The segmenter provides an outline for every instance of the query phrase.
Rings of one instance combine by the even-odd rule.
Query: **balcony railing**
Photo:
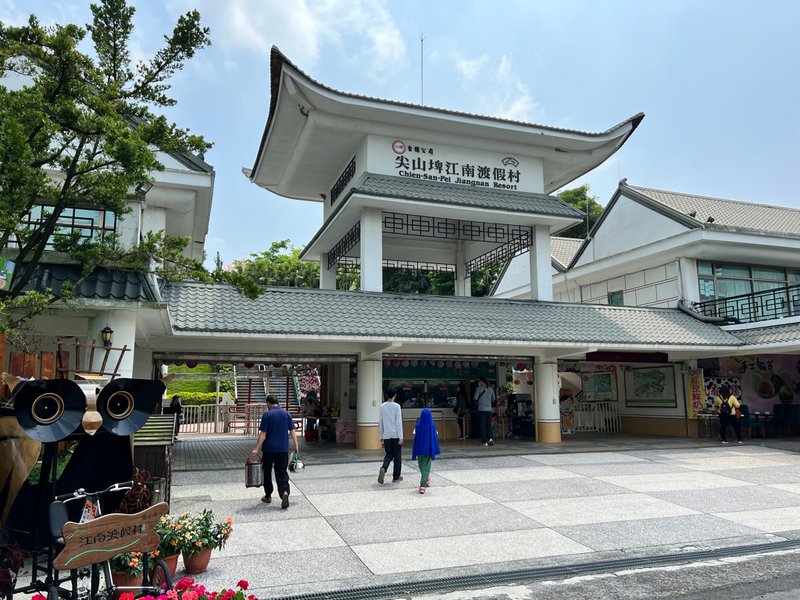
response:
[[[735,322],[748,323],[777,319],[800,315],[800,285],[791,286],[756,292],[694,304],[693,308],[702,315],[712,317],[726,317]]]

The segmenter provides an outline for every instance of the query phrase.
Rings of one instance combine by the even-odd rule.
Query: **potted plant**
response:
[[[212,549],[222,549],[233,531],[233,519],[229,517],[223,522],[214,522],[213,512],[207,508],[198,515],[183,513],[178,520],[183,531],[182,556],[186,572],[192,574],[203,573],[207,568]]]
[[[165,562],[170,570],[171,575],[174,575],[177,567],[177,560],[185,546],[184,536],[185,532],[181,519],[178,515],[172,514],[166,514],[158,521],[154,527],[154,531],[159,535],[160,541],[158,550],[152,553],[153,558],[160,558]]]
[[[114,556],[110,560],[110,565],[114,587],[134,587],[142,585],[143,577],[143,568],[142,553],[138,552],[128,552]],[[120,596],[126,590],[121,590],[114,593],[115,600],[119,600]]]

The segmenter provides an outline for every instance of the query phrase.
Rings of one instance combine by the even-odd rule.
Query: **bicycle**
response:
[[[47,600],[90,600],[111,599],[116,591],[131,591],[143,595],[158,595],[173,587],[169,569],[162,559],[156,559],[151,569],[148,554],[157,548],[157,542],[153,542],[152,533],[140,536],[146,522],[155,520],[166,512],[166,504],[157,505],[134,515],[115,513],[102,516],[100,497],[106,494],[131,489],[133,482],[114,483],[102,491],[88,492],[82,488],[70,493],[57,496],[47,509],[51,541],[48,552]],[[113,555],[130,551],[142,552],[143,574],[142,584],[137,586],[116,586],[113,581],[109,559]],[[67,503],[79,500],[84,502],[80,522],[69,522]],[[61,576],[59,566],[73,566],[66,577]],[[70,582],[70,589],[65,589],[61,584]],[[96,562],[93,557],[104,557]],[[101,575],[105,585],[100,585]]]

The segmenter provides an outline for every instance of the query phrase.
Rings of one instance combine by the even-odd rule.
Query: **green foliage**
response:
[[[216,403],[216,392],[194,392],[190,391],[188,392],[180,392],[180,397],[182,406],[188,406],[212,404]],[[170,398],[173,393],[171,385],[167,393],[167,397]]]
[[[232,378],[220,381],[220,393],[230,393],[232,397],[235,397],[235,382]],[[214,366],[214,371],[218,373],[227,373],[233,375],[234,371],[234,366],[229,364],[218,364]]]
[[[175,394],[180,394],[182,404],[186,404],[186,398],[185,394],[193,392],[215,392],[216,389],[215,382],[211,380],[188,380],[176,379],[169,383],[166,394],[168,398]],[[214,369],[212,365],[204,364],[198,364],[195,368],[190,368],[184,365],[170,365],[169,370],[170,374],[177,373],[213,373]]]
[[[123,0],[105,0],[91,6],[93,21],[84,28],[74,24],[43,27],[33,14],[25,26],[15,27],[0,23],[0,246],[18,266],[9,290],[0,291],[0,331],[13,337],[30,319],[52,303],[68,298],[78,284],[56,296],[50,292],[34,293],[24,291],[50,243],[83,266],[84,277],[100,266],[151,272],[168,279],[190,278],[211,281],[201,264],[181,255],[188,240],[159,233],[148,234],[134,248],[122,248],[115,235],[87,239],[61,233],[58,222],[66,209],[76,207],[108,210],[121,217],[130,211],[131,191],[138,182],[150,180],[152,172],[163,170],[154,149],[204,154],[210,144],[151,111],[176,104],[169,94],[169,81],[197,51],[210,44],[209,30],[201,26],[199,13],[193,10],[180,17],[171,34],[164,36],[164,46],[151,58],[132,63],[129,49],[135,9]],[[36,206],[43,206],[41,219],[28,226],[22,223]],[[79,47],[89,32],[94,52],[85,54]],[[24,84],[6,88],[5,81],[20,81]]]
[[[589,215],[589,229],[599,220],[604,208],[597,201],[597,196],[590,194],[590,187],[587,183],[576,188],[562,191],[556,197],[577,209]],[[579,239],[585,239],[587,236],[587,227],[585,221],[557,234],[558,236]]]

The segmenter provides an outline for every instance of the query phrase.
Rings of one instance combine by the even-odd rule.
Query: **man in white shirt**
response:
[[[379,471],[378,483],[383,485],[385,475],[390,463],[394,461],[393,472],[393,482],[399,482],[403,480],[401,475],[402,461],[401,455],[403,440],[403,428],[401,408],[395,400],[397,392],[393,386],[387,390],[387,400],[380,406],[379,429],[379,435],[385,454],[382,466]]]

